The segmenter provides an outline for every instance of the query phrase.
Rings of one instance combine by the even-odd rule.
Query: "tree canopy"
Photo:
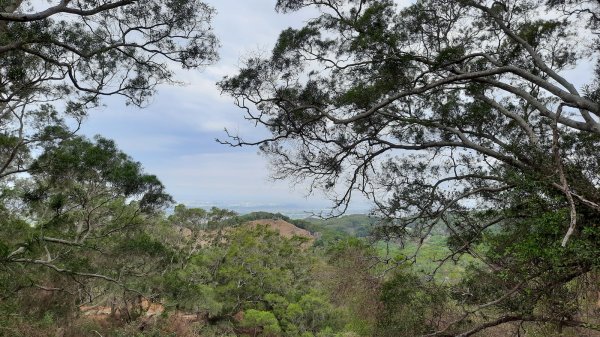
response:
[[[234,146],[255,145],[273,161],[274,177],[309,180],[312,187],[332,192],[336,206],[343,211],[355,193],[363,193],[372,199],[380,215],[389,219],[389,225],[378,230],[384,237],[418,241],[416,252],[435,227],[443,226],[449,235],[450,254],[439,263],[453,262],[466,254],[477,258],[465,280],[454,288],[454,298],[463,309],[461,316],[441,329],[427,331],[428,336],[469,335],[508,322],[544,322],[589,327],[568,304],[573,302],[573,284],[600,265],[599,227],[600,206],[598,145],[600,140],[599,72],[582,75],[598,57],[597,27],[600,8],[594,1],[500,0],[420,1],[401,9],[392,0],[278,0],[276,9],[285,12],[316,6],[320,14],[298,29],[284,29],[269,57],[251,57],[237,75],[222,79],[220,88],[232,96],[251,121],[267,128],[272,135],[265,139],[248,139],[234,133],[224,142]],[[418,253],[406,257],[405,261],[414,260]]]
[[[215,10],[200,0],[141,1],[133,0],[86,0],[38,2],[26,0],[1,0],[0,5],[0,122],[2,129],[0,136],[0,180],[28,169],[31,151],[53,141],[64,139],[75,131],[88,110],[101,104],[101,97],[116,95],[124,97],[127,103],[142,106],[154,92],[157,84],[178,82],[173,77],[173,65],[188,69],[200,68],[215,61],[218,42],[209,25]]]

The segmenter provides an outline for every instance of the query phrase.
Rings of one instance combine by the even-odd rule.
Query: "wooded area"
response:
[[[217,61],[218,35],[210,26],[216,11],[207,3],[196,0],[66,0],[45,2],[0,0],[0,336],[315,336],[600,336],[600,152],[600,67],[599,54],[600,2],[589,0],[418,0],[403,8],[394,0],[278,0],[274,8],[282,14],[316,7],[315,16],[300,28],[283,30],[269,56],[248,56],[243,67],[217,84],[255,126],[267,129],[271,136],[255,139],[229,132],[219,141],[226,145],[256,147],[271,160],[275,178],[307,183],[333,197],[333,215],[342,215],[357,193],[369,198],[375,208],[372,215],[297,220],[266,212],[241,215],[227,209],[178,206],[160,181],[105,137],[86,138],[78,132],[90,110],[103,104],[106,96],[123,96],[127,103],[144,108],[161,84],[178,84],[173,65],[193,72]]]

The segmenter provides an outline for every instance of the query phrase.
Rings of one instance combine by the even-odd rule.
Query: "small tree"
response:
[[[241,321],[241,326],[255,329],[254,330],[254,337],[259,336],[272,336],[276,335],[282,331],[279,325],[278,321],[272,312],[266,311],[262,311],[253,309],[249,309],[244,312],[244,318],[242,322]]]
[[[13,276],[1,284],[8,295],[25,287],[35,287],[49,291],[65,291],[79,294],[77,301],[82,302],[93,301],[107,287],[96,287],[87,280],[99,280],[118,285],[127,289],[136,282],[135,277],[152,275],[168,262],[169,253],[165,247],[146,233],[146,228],[154,221],[153,216],[172,200],[165,192],[164,187],[156,177],[143,172],[141,166],[116,148],[114,142],[99,137],[93,142],[81,137],[76,137],[46,151],[35,160],[30,171],[31,179],[17,181],[16,186],[8,191],[9,197],[3,196],[1,208],[7,215],[7,223],[13,225],[0,227],[0,246],[3,252],[0,264],[3,273]],[[57,280],[57,284],[45,284],[48,275],[58,275],[49,278]],[[16,204],[14,196],[20,196],[20,201]]]

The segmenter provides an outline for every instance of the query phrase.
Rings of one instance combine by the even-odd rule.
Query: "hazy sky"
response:
[[[98,134],[115,140],[121,149],[143,164],[147,172],[157,175],[177,201],[192,205],[208,205],[229,206],[238,205],[282,207],[293,205],[304,208],[320,208],[329,204],[321,194],[306,198],[306,189],[301,186],[292,189],[289,182],[273,182],[268,179],[267,161],[257,154],[257,148],[235,149],[215,143],[215,138],[225,138],[224,127],[248,137],[257,137],[266,134],[264,130],[255,128],[243,118],[243,111],[237,108],[230,97],[221,95],[215,84],[226,75],[234,75],[239,68],[242,59],[250,53],[262,52],[266,54],[270,52],[281,30],[291,26],[300,27],[314,13],[309,10],[291,14],[279,14],[274,11],[275,0],[208,0],[217,11],[213,26],[221,44],[219,62],[201,71],[189,71],[177,70],[177,79],[186,82],[186,86],[162,86],[148,108],[142,109],[125,106],[122,100],[114,98],[104,101],[106,107],[93,111],[83,126],[83,133],[90,136]],[[354,204],[358,208],[367,209],[365,201]]]

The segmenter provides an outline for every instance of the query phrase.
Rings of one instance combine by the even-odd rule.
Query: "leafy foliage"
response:
[[[127,285],[129,276],[154,273],[159,266],[165,263],[169,253],[162,243],[145,234],[145,224],[154,214],[171,201],[171,197],[164,192],[164,187],[155,176],[145,174],[139,164],[117,149],[113,142],[99,137],[93,142],[81,137],[75,137],[47,150],[36,159],[30,171],[31,178],[17,183],[10,193],[23,197],[17,209],[9,203],[4,208],[9,212],[12,226],[4,226],[1,239],[3,249],[2,264],[4,272],[17,277],[7,279],[1,286],[9,293],[27,287],[49,287],[70,292],[78,288],[83,292],[77,301],[84,302],[101,295],[105,291],[95,287],[94,279],[108,281],[115,284]],[[12,198],[3,201],[11,202]]]

